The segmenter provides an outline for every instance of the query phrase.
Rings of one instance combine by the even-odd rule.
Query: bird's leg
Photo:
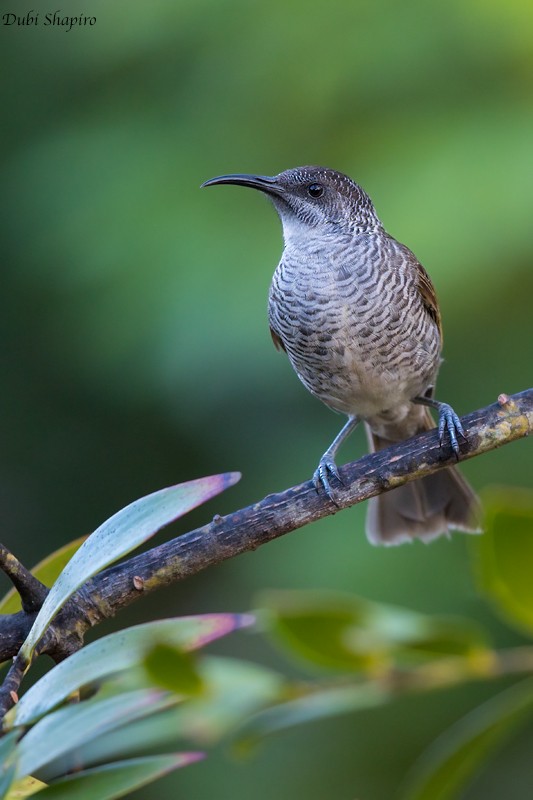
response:
[[[438,429],[440,445],[443,446],[445,432],[447,429],[450,439],[450,444],[457,458],[460,451],[457,435],[459,435],[465,442],[467,438],[460,420],[457,414],[449,404],[432,399],[428,397],[415,397],[412,402],[430,407],[438,411],[439,416]]]
[[[341,445],[359,423],[359,418],[356,416],[350,416],[348,420],[330,446],[325,452],[321,458],[313,477],[313,481],[317,492],[323,487],[328,497],[335,503],[334,493],[330,485],[328,474],[334,476],[341,484],[342,482],[335,460],[336,455]]]

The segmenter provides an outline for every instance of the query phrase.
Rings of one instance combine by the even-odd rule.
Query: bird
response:
[[[434,398],[443,340],[440,308],[431,279],[413,252],[386,232],[366,191],[348,176],[327,167],[307,166],[288,169],[272,177],[256,174],[226,174],[207,180],[201,186],[229,184],[252,188],[270,198],[280,218],[283,230],[284,248],[269,289],[268,317],[273,344],[285,353],[303,385],[328,407],[347,416],[347,421],[320,459],[312,480],[318,493],[324,491],[334,504],[342,480],[336,462],[337,451],[360,422],[365,424],[370,452],[377,452],[435,426],[429,409],[437,411],[440,447],[450,446],[458,459],[460,451],[459,441],[467,436],[453,407]],[[370,499],[366,524],[366,536],[373,545],[397,545],[417,539],[428,542],[453,529],[478,533],[479,503],[477,496],[454,465]]]

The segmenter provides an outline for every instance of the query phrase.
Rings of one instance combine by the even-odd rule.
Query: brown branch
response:
[[[112,616],[148,592],[191,576],[208,567],[260,546],[296,529],[408,482],[425,476],[457,462],[450,448],[440,448],[437,434],[434,429],[346,465],[340,470],[344,485],[338,492],[338,507],[322,493],[318,494],[310,481],[265,498],[261,501],[224,517],[215,516],[211,523],[160,545],[100,573],[79,590],[55,619],[39,646],[39,651],[59,660],[80,647],[87,629]],[[533,388],[511,397],[500,395],[497,403],[465,416],[462,421],[469,440],[461,444],[460,462],[528,435],[533,428]],[[0,619],[0,660],[15,656],[32,624],[35,614],[20,612]]]
[[[4,545],[0,543],[0,568],[9,578],[20,597],[23,610],[28,613],[34,612],[39,610],[48,592],[47,587],[43,584],[26,569],[22,564]]]
[[[107,570],[96,577],[84,588],[104,618],[135,601],[142,593],[135,588],[134,577],[141,577],[144,593],[186,578],[208,567],[260,546],[296,529],[408,482],[422,477],[457,462],[450,448],[445,452],[440,446],[437,434],[434,430],[423,433],[380,452],[368,455],[341,468],[340,473],[345,486],[337,490],[338,506],[334,505],[322,492],[318,495],[311,480],[278,494],[269,495],[258,503],[223,517],[215,516],[212,522]],[[528,435],[533,428],[533,388],[509,398],[501,394],[498,403],[465,416],[462,420],[469,440],[461,445],[460,461],[471,458]]]
[[[18,702],[18,691],[26,670],[27,665],[22,658],[18,656],[13,659],[13,662],[5,677],[0,690],[0,716],[2,719],[9,709]]]

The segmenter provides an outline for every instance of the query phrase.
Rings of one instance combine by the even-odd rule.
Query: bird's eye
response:
[[[324,187],[318,183],[313,183],[307,187],[308,194],[312,197],[315,198],[321,197],[324,191]]]

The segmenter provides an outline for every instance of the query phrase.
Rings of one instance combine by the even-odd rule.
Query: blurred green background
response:
[[[284,357],[271,346],[266,317],[267,289],[282,247],[280,223],[264,197],[233,188],[198,190],[202,180],[225,172],[275,173],[298,164],[324,164],[348,173],[368,190],[387,229],[414,250],[434,280],[441,303],[445,333],[445,358],[437,394],[463,414],[531,384],[533,45],[533,6],[526,0],[454,0],[444,3],[344,0],[263,3],[240,0],[158,0],[115,3],[70,1],[61,13],[96,15],[94,28],[0,27],[2,111],[1,169],[3,246],[1,307],[0,480],[3,540],[27,564],[94,527],[132,499],[168,484],[224,470],[242,470],[242,483],[174,528],[177,533],[308,478],[341,421],[304,391]],[[430,612],[464,613],[489,626],[499,646],[521,641],[492,615],[475,588],[465,538],[391,550],[373,549],[364,536],[364,506],[314,525],[152,597],[120,616],[114,626],[164,615],[250,608],[260,588],[332,587]],[[387,800],[421,751],[450,723],[497,689],[481,683],[426,697],[406,698],[387,708],[300,728],[271,739],[249,759],[239,763],[222,748],[207,761],[163,780],[156,789],[159,797],[280,798]],[[468,800],[531,797],[533,731],[532,727],[501,753],[465,796]],[[467,464],[463,471],[478,489],[495,482],[531,486],[532,446],[525,440]],[[217,649],[278,666],[281,659],[252,636],[240,635]],[[359,433],[341,453],[347,461],[365,452]],[[1,14],[16,9],[2,1]]]

